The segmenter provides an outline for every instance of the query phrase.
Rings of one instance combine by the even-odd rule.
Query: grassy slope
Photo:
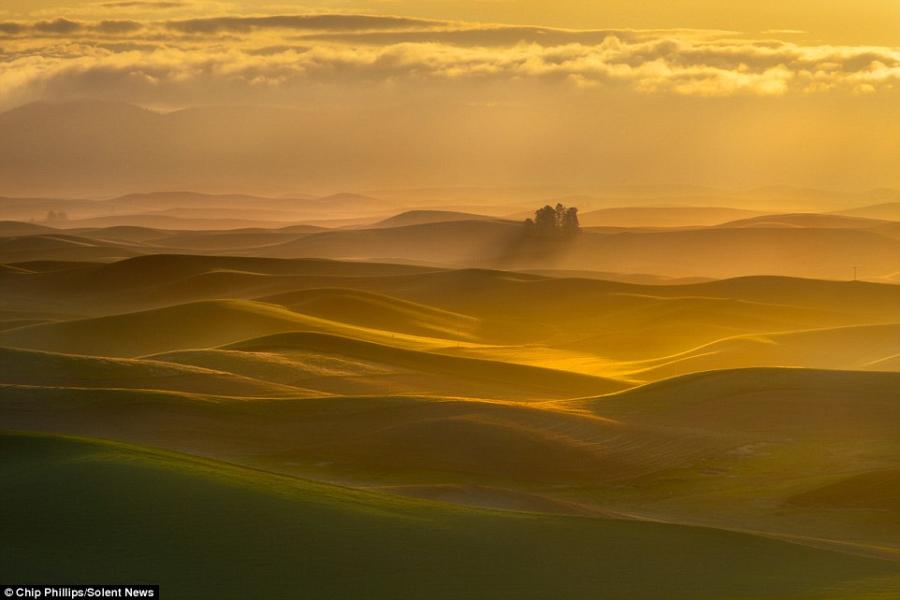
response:
[[[839,228],[860,229],[880,229],[884,233],[895,233],[898,228],[896,223],[890,221],[834,214],[804,213],[787,213],[763,215],[724,223],[720,226],[724,228],[754,227],[818,228],[827,229]]]
[[[638,286],[596,285],[583,281],[579,282],[554,281],[544,286],[555,298],[538,298],[530,305],[511,294],[492,299],[490,285],[479,291],[464,309],[481,317],[477,318],[384,295],[346,289],[324,289],[302,290],[266,297],[259,300],[283,305],[302,313],[381,329],[448,338],[477,339],[501,344],[517,341],[546,342],[561,348],[620,359],[643,358],[688,348],[693,344],[746,332],[777,331],[803,324],[815,325],[841,322],[841,315],[817,308],[701,296],[667,297]],[[439,283],[437,289],[447,291],[444,302],[458,293]],[[536,280],[530,289],[523,284],[519,291],[527,296],[540,284]],[[514,359],[516,346],[502,358]],[[580,290],[569,283],[579,283],[586,289]],[[628,293],[636,288],[645,293]],[[552,311],[548,319],[548,306]]]
[[[709,225],[717,225],[732,220],[760,215],[758,211],[746,210],[724,207],[661,207],[645,206],[643,207],[620,207],[595,210],[579,214],[579,221],[583,227],[603,226],[610,227],[679,227]]]
[[[108,356],[137,356],[181,348],[214,346],[262,334],[301,328],[306,324],[300,316],[280,307],[240,301],[208,301],[143,312],[41,325],[7,331],[0,334],[0,341],[7,346],[69,353]]]
[[[502,254],[521,237],[522,227],[518,223],[495,221],[456,221],[419,224],[381,229],[337,230],[313,234],[298,240],[256,250],[255,255],[288,258],[315,256],[331,258],[393,258],[433,262],[437,264],[469,263],[476,264]]]
[[[212,369],[150,360],[120,359],[54,353],[7,348],[0,348],[0,383],[41,386],[103,387],[169,390],[233,396],[252,396],[261,397],[302,395],[308,392],[300,388],[261,380]]]
[[[59,230],[46,226],[27,222],[11,220],[0,220],[0,236],[7,237],[11,237],[29,235],[50,234],[57,233]]]
[[[664,230],[604,235],[585,235],[556,264],[561,267],[664,274],[685,277],[693,276],[725,278],[757,274],[842,279],[851,277],[853,266],[859,266],[866,277],[882,276],[894,271],[900,251],[900,240],[868,229],[758,228],[707,228],[690,230]]]
[[[877,510],[821,510],[821,503],[792,503],[793,498],[821,489],[838,480],[899,467],[900,441],[895,432],[900,418],[900,373],[824,371],[800,369],[740,369],[691,374],[600,398],[563,402],[567,408],[585,408],[593,414],[671,434],[711,436],[728,443],[716,452],[688,458],[680,468],[633,481],[632,491],[619,495],[632,510],[639,512],[643,509],[683,521],[732,526],[754,526],[763,529],[891,547],[897,555],[900,527],[892,514]],[[860,481],[846,485],[844,493],[855,488],[862,499],[873,494]]]
[[[721,428],[726,425],[758,432],[757,423],[768,424],[771,431],[790,431],[805,430],[811,435],[822,436],[842,430],[850,431],[864,424],[879,430],[892,427],[893,418],[900,415],[900,373],[891,373],[765,368],[740,369],[693,373],[598,398],[566,401],[565,405],[584,407],[597,414],[613,418],[640,418],[641,423],[699,427],[705,423]],[[833,410],[808,413],[811,406],[825,407],[826,403]]]
[[[371,396],[212,402],[210,397],[135,390],[69,389],[10,386],[4,389],[0,409],[6,422],[25,428],[117,437],[187,450],[206,445],[227,456],[263,460],[274,467],[290,470],[292,465],[316,465],[315,472],[325,477],[351,473],[379,478],[408,478],[431,472],[426,481],[461,475],[528,484],[542,482],[600,485],[629,481],[638,494],[651,493],[676,475],[681,495],[690,495],[695,487],[753,486],[768,480],[768,488],[753,491],[754,497],[779,502],[782,496],[817,487],[834,473],[854,474],[895,466],[900,443],[894,431],[900,415],[900,374],[773,369],[743,369],[690,375],[614,394],[587,399],[525,404],[460,398]],[[167,423],[163,430],[154,425],[162,419]]]
[[[686,352],[648,362],[639,376],[654,379],[706,370],[758,366],[775,366],[896,371],[892,358],[900,354],[900,324],[845,327],[781,333],[745,335],[723,339]]]
[[[250,299],[273,294],[318,287],[333,287],[343,281],[352,282],[350,287],[362,286],[398,276],[428,272],[429,269],[396,265],[340,262],[317,259],[282,260],[266,258],[197,256],[173,254],[157,254],[128,259],[109,264],[85,263],[78,269],[32,269],[33,262],[14,265],[28,270],[9,270],[0,272],[0,280],[5,292],[0,300],[4,308],[23,310],[41,307],[45,310],[73,312],[97,316],[170,306],[191,301],[227,299]]]
[[[378,278],[386,276],[427,272],[428,269],[398,265],[342,262],[310,258],[290,260],[225,256],[204,256],[185,254],[168,253],[140,256],[111,263],[80,263],[83,267],[78,274],[66,273],[40,274],[10,282],[27,291],[48,292],[63,296],[70,302],[88,298],[94,300],[118,298],[124,301],[133,301],[158,289],[160,297],[152,300],[167,300],[161,296],[168,292],[186,294],[182,282],[197,282],[196,278],[206,274],[225,273],[263,275],[275,277],[369,277]],[[233,297],[241,289],[236,287],[226,297]],[[19,264],[27,268],[32,262]],[[195,292],[201,294],[206,290],[202,288]]]
[[[73,271],[3,275],[4,304],[10,308],[108,314],[206,299],[255,298],[278,303],[305,305],[311,314],[360,326],[442,337],[473,336],[494,344],[538,344],[577,354],[624,360],[639,360],[666,356],[735,335],[890,322],[896,321],[900,286],[759,277],[691,285],[648,286],[581,279],[552,279],[528,275],[478,270],[445,271],[326,261],[283,261],[266,259],[168,256],[150,256]],[[518,361],[519,346],[495,357]]]
[[[319,598],[597,598],[621,599],[822,598],[849,597],[836,589],[897,589],[900,571],[895,564],[831,553],[749,536],[659,524],[511,514],[458,509],[349,491],[182,456],[115,444],[40,436],[7,435],[0,437],[0,474],[4,482],[4,501],[0,506],[4,537],[0,574],[5,580],[144,581],[160,583],[168,598],[275,597],[298,594]]]
[[[0,238],[0,261],[5,263],[29,260],[77,260],[118,259],[135,256],[141,253],[141,248],[127,244],[117,244],[60,233],[49,233],[16,237]]]
[[[213,346],[252,336],[299,329],[323,331],[405,346],[434,348],[447,345],[447,341],[405,339],[408,335],[476,340],[492,345],[447,350],[482,358],[554,367],[607,377],[646,380],[681,373],[684,369],[787,364],[857,368],[862,365],[837,348],[831,362],[792,362],[777,358],[752,358],[757,348],[738,348],[735,360],[701,357],[666,368],[671,356],[738,335],[766,335],[781,332],[896,321],[900,286],[766,277],[755,277],[688,285],[646,286],[580,279],[551,279],[529,275],[480,270],[438,271],[406,267],[313,260],[280,260],[257,258],[150,256],[75,271],[9,275],[7,298],[17,298],[22,307],[39,307],[49,301],[91,310],[132,304],[169,305],[188,298],[257,297],[305,312],[304,317],[268,309],[270,318],[260,318],[260,305],[191,305],[168,309],[164,316],[192,321],[184,327],[192,336],[169,335],[176,342],[132,349],[118,342],[90,347],[88,334],[75,341],[69,330],[78,324],[55,324],[3,334],[0,343],[74,352],[131,354]],[[890,370],[896,361],[886,352],[876,368]],[[226,326],[213,329],[207,311]],[[132,325],[117,320],[116,327],[127,332]],[[364,329],[398,332],[398,337]],[[746,353],[752,362],[738,361]]]
[[[294,361],[298,371],[292,380],[278,382],[294,384],[313,377],[328,376],[330,381],[308,382],[314,388],[336,393],[423,392],[488,396],[495,394],[501,396],[562,397],[594,394],[623,388],[622,382],[525,366],[407,351],[394,346],[435,349],[447,346],[446,340],[395,333],[350,325],[294,312],[283,307],[259,302],[230,300],[201,302],[129,314],[36,325],[0,331],[0,342],[8,346],[74,354],[127,357],[164,353],[186,349],[209,348],[270,334],[311,330],[377,341],[383,344],[356,342],[345,337],[306,335],[293,337],[286,347],[287,338],[281,338],[274,350],[293,350],[306,354],[308,369],[299,361]],[[395,390],[390,382],[353,388],[354,368],[367,375],[414,374],[418,381],[407,382]],[[355,361],[331,372],[315,365],[350,357]],[[248,373],[246,361],[235,361],[238,374],[260,378],[258,373]],[[431,319],[451,319],[441,312],[416,309]],[[265,342],[257,342],[240,349],[266,352]],[[216,364],[202,363],[198,366],[230,370],[220,359]],[[340,313],[343,309],[338,302],[332,306]],[[409,313],[413,310],[400,303],[399,307]],[[438,375],[443,381],[427,380]]]
[[[830,509],[838,509],[842,508],[890,511],[894,513],[900,513],[900,469],[882,469],[848,477],[838,476],[835,481],[819,488],[796,496],[789,500],[788,505],[819,507]]]
[[[845,515],[835,513],[823,523],[791,522],[797,515],[777,512],[789,498],[833,482],[836,473],[848,476],[899,466],[900,444],[895,429],[900,417],[900,374],[768,369],[748,369],[691,375],[593,399],[528,404],[433,397],[340,397],[227,403],[197,396],[117,390],[86,390],[9,387],[3,390],[2,417],[12,427],[112,437],[238,460],[324,479],[347,478],[360,482],[432,484],[470,482],[527,489],[665,517],[673,515],[688,520],[719,515],[731,526],[750,523],[780,531],[874,541],[896,545],[900,530],[875,513],[864,526],[849,528]]]
[[[679,443],[678,437],[655,436],[645,442],[657,450],[649,462],[639,454],[630,459],[621,444],[611,451],[596,442],[621,439],[623,432],[614,422],[590,416],[543,409],[535,405],[454,398],[418,397],[341,397],[239,401],[192,394],[138,390],[51,388],[4,386],[0,395],[0,413],[10,427],[98,436],[150,444],[239,461],[330,480],[348,477],[358,481],[421,482],[476,480],[525,484],[591,482],[620,479],[660,468],[660,455]],[[678,465],[684,455],[672,455],[669,465]],[[696,444],[689,444],[687,452],[697,452]],[[634,439],[627,436],[625,446]]]
[[[294,362],[299,370],[311,364],[315,367],[330,359],[349,363],[345,368],[338,367],[334,375],[350,378],[359,373],[374,372],[414,375],[414,380],[407,389],[409,393],[430,391],[440,393],[492,398],[518,397],[547,398],[583,396],[590,390],[617,390],[626,386],[621,382],[538,367],[458,357],[406,349],[320,333],[286,333],[235,343],[223,349],[283,356]],[[397,388],[389,381],[384,389],[374,391],[398,393],[402,388]]]
[[[296,313],[280,306],[244,300],[204,301],[133,313],[24,327],[0,333],[0,343],[8,346],[71,353],[107,356],[137,356],[188,348],[208,348],[259,336],[290,331],[311,330],[325,331],[382,341],[391,341],[418,347],[435,347],[446,343],[432,338],[396,335],[386,332],[358,327]]]
[[[264,302],[281,305],[294,311],[327,319],[371,328],[452,339],[478,339],[480,323],[477,318],[401,299],[359,290],[319,288],[281,294],[259,299]]]
[[[864,218],[881,219],[900,221],[900,202],[889,202],[880,204],[841,211],[840,214],[855,216]]]
[[[435,223],[470,221],[502,221],[500,218],[466,212],[443,210],[409,210],[371,224],[366,228],[385,228],[402,227]]]

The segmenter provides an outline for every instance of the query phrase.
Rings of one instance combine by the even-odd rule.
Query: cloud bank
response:
[[[218,102],[253,102],[303,103],[324,90],[365,95],[422,94],[438,90],[446,97],[474,95],[466,101],[477,101],[479,90],[504,88],[539,89],[571,94],[614,93],[708,97],[772,97],[837,93],[863,95],[895,93],[900,83],[900,49],[890,47],[803,45],[779,39],[745,39],[731,32],[684,30],[599,30],[583,31],[459,23],[397,17],[344,14],[225,16],[162,21],[57,19],[0,22],[0,109],[31,101],[95,97],[171,106]]]

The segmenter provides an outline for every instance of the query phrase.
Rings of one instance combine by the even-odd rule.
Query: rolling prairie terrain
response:
[[[603,0],[303,0],[3,0],[0,4],[0,598],[148,597],[199,600],[900,600],[900,26],[900,0]]]
[[[255,196],[170,193],[129,195],[109,200],[2,200],[0,207],[0,320],[0,467],[5,489],[0,519],[14,541],[4,545],[0,575],[92,581],[105,574],[156,581],[186,597],[213,597],[224,590],[277,590],[285,582],[317,590],[318,597],[450,598],[545,597],[815,599],[882,599],[900,593],[900,230],[885,207],[816,214],[700,206],[596,208],[571,240],[534,237],[515,219],[467,208],[351,194],[263,199],[258,214],[241,213]],[[28,204],[71,212],[65,223],[18,222]],[[178,566],[185,557],[198,556],[221,588],[212,591]],[[251,576],[238,578],[228,566],[240,561]],[[89,545],[74,546],[86,531],[100,531]],[[52,556],[53,571],[36,556]]]

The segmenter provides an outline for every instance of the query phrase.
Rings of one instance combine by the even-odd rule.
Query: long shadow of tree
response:
[[[577,207],[567,207],[559,202],[555,207],[547,205],[537,210],[534,217],[525,220],[520,234],[512,238],[507,246],[497,257],[497,261],[500,265],[513,266],[543,266],[548,267],[561,262],[566,255],[573,251],[573,247],[581,232]]]

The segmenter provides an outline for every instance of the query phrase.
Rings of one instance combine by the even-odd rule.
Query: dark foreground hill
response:
[[[0,518],[5,540],[0,553],[0,576],[3,580],[87,582],[126,581],[158,583],[166,597],[190,599],[256,597],[365,598],[380,599],[604,598],[610,600],[817,599],[858,598],[861,592],[900,590],[900,565],[839,554],[747,535],[655,523],[481,511],[386,497],[303,481],[191,457],[97,441],[29,435],[0,435],[0,475],[5,489]]]

